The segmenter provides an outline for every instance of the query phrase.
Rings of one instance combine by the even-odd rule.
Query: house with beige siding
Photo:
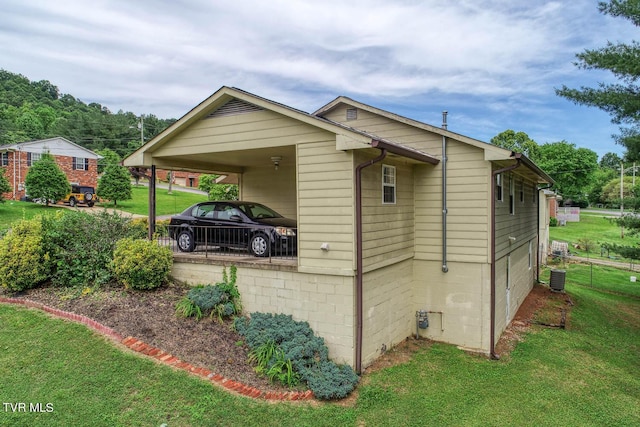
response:
[[[297,221],[298,252],[293,262],[238,262],[238,284],[246,311],[284,313],[308,322],[317,334],[324,338],[335,361],[350,363],[359,373],[385,351],[408,337],[415,336],[451,343],[465,349],[495,357],[495,343],[537,280],[539,215],[541,204],[538,187],[552,179],[524,156],[448,130],[403,117],[342,96],[310,114],[235,88],[223,87],[125,160],[125,166],[178,170],[238,176],[240,199],[262,203]],[[175,255],[172,275],[177,279],[195,284],[217,280],[227,260]],[[155,218],[151,202],[150,217]]]
[[[57,164],[65,174],[70,183],[74,183],[85,186],[96,187],[98,178],[97,163],[101,156],[62,137],[44,139],[5,145],[0,145],[0,168],[4,169],[4,173],[11,187],[11,191],[3,196],[8,199],[18,200],[26,195],[24,181],[27,174],[32,164],[41,158],[43,153],[48,153],[54,158]]]

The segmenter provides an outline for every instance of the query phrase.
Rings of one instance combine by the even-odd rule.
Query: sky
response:
[[[442,111],[448,110],[448,130],[487,142],[505,129],[523,131],[539,144],[564,140],[595,151],[599,156],[611,151],[622,156],[623,150],[611,137],[620,132],[608,114],[596,108],[576,105],[554,93],[563,85],[575,88],[617,81],[608,72],[578,69],[574,64],[576,53],[604,46],[608,42],[631,42],[637,30],[630,22],[598,13],[597,0],[349,0],[233,0],[3,0],[0,9],[0,68],[23,75],[33,81],[48,80],[64,94],[70,94],[86,103],[97,102],[115,112],[120,110],[166,118],[179,118],[224,85],[235,87],[310,113],[342,95],[435,126],[442,125]]]

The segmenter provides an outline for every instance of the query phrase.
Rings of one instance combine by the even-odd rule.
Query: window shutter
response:
[[[72,160],[72,169],[75,170],[76,170],[76,157],[73,157]]]
[[[27,166],[31,166],[31,153],[29,152],[27,152]]]
[[[87,158],[85,158],[84,166],[84,170],[89,170],[89,159]]]

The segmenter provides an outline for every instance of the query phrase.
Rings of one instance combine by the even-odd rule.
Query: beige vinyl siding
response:
[[[261,203],[273,209],[285,217],[295,219],[297,218],[296,194],[296,177],[295,166],[289,165],[282,165],[276,171],[273,165],[269,165],[264,167],[256,167],[246,168],[241,179],[241,197],[243,200]],[[269,159],[266,159],[265,163],[269,163]]]
[[[354,264],[354,240],[353,161],[351,152],[336,151],[335,139],[297,145],[298,167],[297,173],[298,191],[299,268],[318,269],[329,274],[353,274]],[[321,248],[322,243],[329,243],[329,250],[324,252]]]
[[[433,133],[410,126],[404,123],[387,118],[358,108],[358,118],[355,120],[346,120],[346,109],[351,107],[345,105],[341,105],[323,116],[327,119],[353,127],[375,135],[381,137],[402,143],[407,146],[425,151],[429,154],[436,155],[440,153],[441,149],[441,136]]]
[[[489,190],[490,170],[481,150],[454,140],[447,141],[447,260],[485,263],[489,260],[490,212]],[[416,240],[415,259],[436,260],[442,258],[442,164],[434,168],[426,165],[415,167]]]
[[[490,214],[490,190],[491,172],[489,164],[484,160],[484,150],[449,138],[447,138],[447,260],[489,263]],[[430,165],[419,165],[414,167],[415,187],[415,259],[435,260],[442,258],[442,163],[434,167]],[[357,120],[346,120],[346,105],[341,105],[324,116],[328,119],[361,129],[378,136],[392,140],[422,151],[442,159],[442,136],[360,109]]]
[[[328,133],[317,128],[268,110],[258,112],[229,116],[203,119],[195,123],[176,137],[170,144],[166,144],[153,150],[153,155],[159,157],[210,153],[265,148],[292,145],[302,142],[318,140],[319,135],[324,134],[325,138]]]
[[[520,185],[521,177],[513,173],[503,173],[503,201],[496,201],[496,259],[501,258],[510,252],[515,248],[534,238],[537,234],[538,228],[538,209],[537,202],[534,204],[532,192],[533,187],[531,182],[524,181],[524,203],[520,202],[518,190]],[[515,210],[514,215],[510,214],[509,197],[510,186],[512,174],[514,178],[513,182],[515,185]],[[510,240],[509,237],[516,238]]]
[[[413,171],[411,165],[404,165],[391,158],[387,158],[362,170],[362,216],[363,238],[363,267],[365,271],[398,259],[405,259],[413,256],[414,242],[414,212]],[[382,189],[382,171],[383,165],[394,166],[396,175],[396,204],[383,204]],[[360,164],[371,158],[372,154],[358,152],[355,163]]]

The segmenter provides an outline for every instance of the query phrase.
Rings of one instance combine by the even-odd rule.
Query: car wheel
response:
[[[85,200],[87,201],[91,201],[93,198],[92,194],[90,193],[85,193]]]
[[[93,202],[89,202],[88,205],[89,207],[93,207],[94,205],[94,203]]]
[[[269,238],[265,234],[261,233],[256,233],[251,239],[249,245],[249,251],[254,255],[260,257],[264,257],[269,255],[270,249],[270,245]]]
[[[73,197],[69,199],[69,205],[70,207],[74,207],[76,206],[76,202],[75,197],[74,199]]]
[[[191,232],[187,230],[183,230],[178,234],[177,239],[177,244],[180,251],[185,252],[190,252],[194,251],[195,247],[195,243]]]

